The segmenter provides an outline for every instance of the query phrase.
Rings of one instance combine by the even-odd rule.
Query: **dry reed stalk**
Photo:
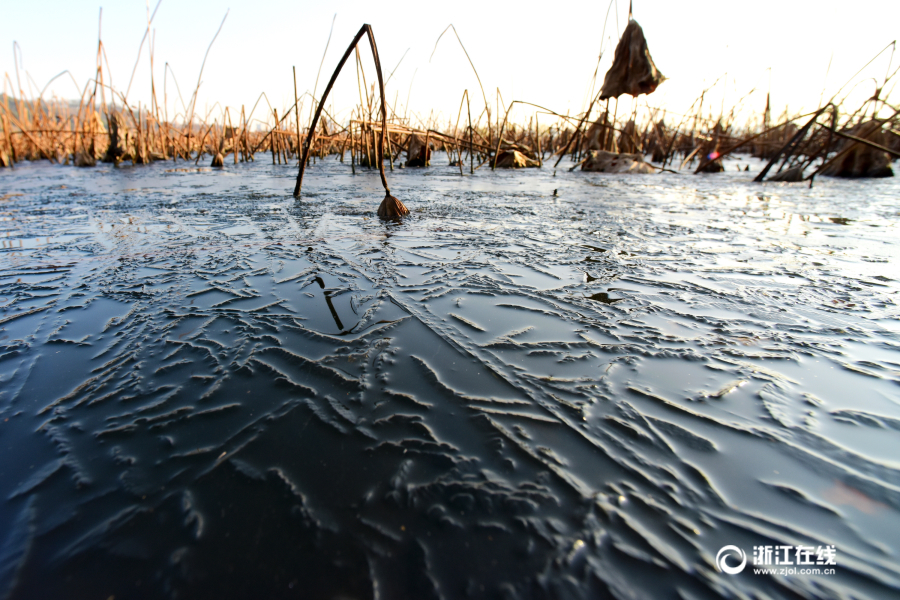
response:
[[[214,125],[209,125],[204,133],[200,142],[200,148],[202,149],[203,145],[205,142],[213,126]],[[202,152],[198,152],[194,165],[198,165],[199,161],[202,156]],[[188,149],[188,156],[190,153],[190,149]]]
[[[229,127],[231,131],[231,140],[233,156],[233,164],[236,165],[238,164],[238,148],[236,136],[236,131],[234,126],[230,117],[230,112],[226,107],[226,114],[228,121]]]
[[[478,82],[488,114],[488,121],[487,119],[489,134],[488,147],[493,146],[492,142],[493,137],[490,120],[490,111],[489,106],[484,89],[479,76],[473,62],[459,36],[455,26],[451,23],[439,36],[436,41],[432,54],[429,58],[429,62],[431,61],[441,38],[447,30],[452,29],[472,68]],[[499,112],[497,117],[499,120]]]
[[[0,148],[0,166],[10,168],[14,167],[14,162],[12,156],[12,147],[11,138],[9,130],[9,124],[5,114],[0,115],[0,126],[3,130],[3,136],[2,140],[4,143]]]
[[[277,110],[273,109],[274,118],[275,122],[275,126],[272,131],[269,141],[270,148],[272,156],[272,164],[275,165],[277,160],[277,164],[281,164],[281,160],[280,155],[277,151],[277,134],[276,132],[279,121],[277,114]]]
[[[138,105],[138,113],[137,117],[132,113],[131,115],[135,130],[135,151],[131,161],[141,164],[145,164],[143,148],[143,139],[140,114],[141,116],[140,102]]]
[[[772,127],[770,127],[759,133],[752,135],[733,145],[727,149],[722,151],[717,158],[721,159],[753,141],[759,138],[769,134],[786,126],[796,120],[810,115],[815,113],[808,113],[793,118]],[[695,172],[699,173],[706,164],[702,161]],[[711,159],[706,159],[707,162],[711,162]]]
[[[563,149],[559,154],[559,157],[554,165],[554,169],[556,169],[570,147],[575,138],[579,136],[582,127],[589,117],[595,103],[599,98],[599,94],[591,103],[588,108],[588,111],[583,115],[575,131],[571,137],[569,137],[568,141]],[[608,98],[607,100],[607,111],[608,109]]]
[[[870,125],[866,127],[861,124],[859,126],[866,131],[860,133],[859,140],[855,140],[853,144],[850,144],[830,159],[827,159],[827,148],[825,159],[822,165],[812,174],[808,178],[812,187],[812,182],[815,176],[827,170],[838,161],[850,153],[862,142],[868,142],[865,137],[879,131],[885,124],[894,120],[900,113],[900,109],[891,107],[894,112],[890,117],[882,119],[873,119],[867,123]],[[837,134],[836,130],[832,132]]]
[[[245,118],[245,108],[242,104],[240,117],[241,131],[240,141],[241,153],[241,160],[245,163],[249,161],[247,139],[247,126]]]
[[[332,22],[324,51],[322,56],[314,85],[312,97],[315,104],[315,96],[321,71],[327,51],[330,45],[330,41],[333,33],[333,28],[336,21],[337,12],[335,13]],[[310,111],[310,119],[312,119],[313,107],[311,104]],[[312,123],[311,120],[307,130],[311,132]],[[295,97],[296,95],[296,76],[295,78]],[[298,132],[299,130],[299,118],[298,120]]]
[[[828,128],[825,128],[831,133],[838,136],[870,147],[874,149],[882,151],[891,155],[896,158],[900,158],[900,151],[894,150],[876,143],[869,140],[865,139]]]
[[[394,168],[394,160],[391,143],[390,134],[387,134],[388,153],[390,168],[392,172]],[[426,149],[427,147],[427,140],[426,142]]]
[[[356,47],[363,35],[367,35],[372,51],[378,77],[381,100],[382,126],[381,146],[378,155],[379,171],[386,194],[377,212],[379,217],[390,218],[402,216],[409,213],[408,209],[397,199],[391,196],[384,169],[383,158],[384,144],[387,133],[387,104],[385,99],[382,72],[374,35],[370,25],[364,24],[354,38],[335,70],[318,105],[305,143],[299,171],[293,195],[299,198],[302,184],[302,179],[309,154],[311,142],[315,135],[315,127],[321,114],[324,103],[349,55]]]
[[[296,144],[299,154],[301,135],[300,128],[299,105],[299,100],[297,92],[296,67],[292,65],[293,80],[294,94],[295,104],[294,104],[296,124]],[[330,34],[329,36],[329,42],[330,40]]]
[[[10,166],[14,166],[17,160],[16,150],[12,140],[10,121],[7,116],[10,112],[9,105],[9,96],[5,93],[4,94],[4,113],[2,116],[3,122],[3,126],[8,145],[10,149],[11,158],[11,162]],[[5,92],[5,81],[4,83],[4,92]]]
[[[12,124],[19,128],[20,132],[32,143],[37,152],[40,157],[52,161],[52,159],[49,152],[44,149],[44,145],[40,143],[39,139],[33,136],[30,130],[27,128],[17,119],[12,114],[8,114],[9,119],[11,120]]]
[[[344,155],[346,148],[348,140],[348,136],[342,136],[339,155],[339,159],[342,164],[344,161]],[[298,148],[299,150],[299,145]],[[298,154],[299,156],[299,151]]]
[[[216,149],[211,163],[211,167],[224,168],[224,158],[221,147],[222,142],[217,135],[217,123],[213,122],[212,131],[214,134],[214,138],[212,141],[212,146]],[[198,150],[198,161],[202,154],[202,142],[201,146]]]
[[[356,174],[355,163],[355,152],[353,131],[352,122],[353,113],[351,111],[351,124],[349,128],[350,136],[350,146],[351,164],[352,174]]]
[[[365,164],[368,169],[371,169],[373,164],[372,151],[370,147],[370,140],[369,133],[370,129],[366,124],[362,125],[360,134],[362,139],[362,151],[364,151],[365,157]]]
[[[397,141],[397,148],[395,153],[391,157],[391,161],[396,161],[399,157],[402,152],[408,147],[408,143],[406,147],[402,141],[402,134],[398,134]],[[388,139],[390,140],[390,134]]]
[[[356,71],[358,86],[358,92],[360,96],[360,105],[361,109],[367,109],[367,120],[372,121],[372,107],[365,76],[364,70],[361,65],[361,59],[358,47],[355,50]],[[363,95],[365,95],[365,103],[363,100]]]
[[[469,96],[466,89],[466,94],[465,94],[467,110],[468,120],[469,148],[470,168],[470,174],[474,174],[474,161],[473,138],[473,130],[471,117],[470,102]]]
[[[516,103],[515,99],[507,108],[505,113],[503,122],[498,131],[498,136],[497,143],[496,147],[494,151],[494,155],[492,165],[492,170],[496,169],[497,161],[500,151],[500,147],[503,137],[503,131],[507,122],[508,116],[512,108]]]
[[[770,169],[783,153],[789,153],[792,148],[803,138],[812,125],[824,111],[830,108],[834,110],[834,106],[830,103],[815,112],[811,119],[794,135],[789,142],[782,147],[772,158],[758,175],[754,178],[753,182],[762,182]]]
[[[454,140],[457,151],[457,157],[461,176],[464,176],[463,167],[463,161],[458,136],[458,126],[463,103],[464,100],[468,101],[468,92],[466,88],[463,94],[458,112],[458,116],[454,128]],[[471,151],[471,137],[470,139],[470,153]]]
[[[198,75],[198,81],[190,101],[190,113],[187,120],[188,139],[187,142],[189,148],[192,129],[194,113],[195,113],[197,98],[202,79],[202,73],[204,69],[206,60],[214,42],[219,34],[231,9],[228,9],[220,25],[212,39],[207,49],[202,62],[200,71]],[[197,152],[202,153],[202,146]]]

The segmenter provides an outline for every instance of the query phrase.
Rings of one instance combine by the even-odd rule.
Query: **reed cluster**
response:
[[[873,97],[851,112],[832,102],[813,113],[793,116],[783,115],[774,124],[767,109],[752,122],[741,125],[720,117],[700,116],[699,111],[676,116],[654,108],[618,117],[608,107],[589,120],[538,109],[523,123],[487,124],[487,111],[462,124],[429,119],[423,122],[388,109],[385,161],[390,169],[431,165],[433,152],[441,151],[447,163],[465,175],[481,168],[542,167],[547,161],[567,159],[579,166],[591,151],[643,154],[659,169],[681,169],[694,165],[697,172],[722,171],[721,159],[732,153],[767,159],[780,158],[784,164],[769,179],[788,170],[794,178],[817,161],[816,174],[841,174],[835,166],[862,148],[886,154],[890,159],[900,158],[900,109]],[[210,161],[213,166],[257,160],[261,151],[271,155],[272,164],[296,164],[309,131],[295,106],[273,109],[266,125],[251,127],[246,109],[225,109],[222,119],[175,122],[163,118],[155,107],[131,106],[124,102],[104,105],[28,98],[4,94],[0,103],[0,166],[11,167],[21,161],[46,161],[89,168],[99,162],[145,164],[157,161]],[[331,157],[349,164],[350,169],[376,169],[382,133],[373,93],[342,123],[327,115],[321,119],[309,153],[314,161]],[[870,155],[871,169],[857,168],[857,177],[890,164]]]
[[[140,165],[157,161],[210,161],[212,166],[260,160],[260,151],[271,155],[272,164],[297,165],[305,151],[312,162],[332,157],[356,170],[428,166],[437,150],[462,176],[482,168],[556,167],[569,158],[569,169],[585,168],[598,153],[648,158],[651,170],[681,170],[689,166],[698,174],[723,171],[722,158],[736,152],[768,160],[769,164],[757,178],[783,181],[811,180],[819,174],[857,177],[892,175],[891,162],[900,156],[900,110],[885,99],[890,95],[884,92],[896,71],[879,84],[874,94],[859,107],[848,107],[835,96],[811,113],[773,117],[768,96],[765,107],[752,117],[739,122],[734,115],[745,112],[744,99],[727,111],[724,106],[716,115],[704,101],[706,89],[684,115],[633,102],[629,114],[618,114],[619,101],[597,96],[583,113],[569,116],[519,99],[505,105],[499,89],[490,103],[482,87],[480,92],[484,102],[479,113],[473,115],[469,90],[463,90],[457,117],[441,121],[433,113],[426,118],[398,111],[396,97],[392,105],[386,101],[371,28],[367,28],[378,71],[378,83],[367,84],[357,44],[367,30],[365,25],[349,47],[321,101],[307,94],[302,99],[295,91],[293,103],[280,109],[272,107],[263,93],[251,111],[226,107],[214,119],[196,112],[196,90],[183,111],[171,119],[154,94],[147,105],[129,103],[127,95],[104,83],[101,41],[99,44],[96,74],[76,103],[16,92],[8,75],[0,98],[0,167],[14,167],[20,161],[48,161],[90,168],[99,162]],[[342,120],[325,110],[323,101],[341,68],[354,52],[359,102]],[[317,115],[306,123],[302,117],[303,100],[310,96]],[[509,118],[514,108],[520,117],[516,123]]]

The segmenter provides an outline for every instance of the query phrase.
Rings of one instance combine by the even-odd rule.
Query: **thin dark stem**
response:
[[[381,97],[382,127],[381,142],[377,158],[379,165],[381,180],[386,193],[390,193],[384,170],[383,159],[385,137],[387,133],[387,113],[381,66],[371,25],[365,24],[354,37],[337,66],[318,104],[305,141],[297,178],[293,194],[295,198],[300,196],[302,181],[308,159],[310,148],[315,136],[316,126],[321,115],[327,97],[333,87],[340,72],[363,35],[367,35],[370,43],[378,77]]]
[[[378,79],[381,102],[382,124],[382,132],[378,154],[379,170],[383,186],[387,194],[391,193],[386,178],[383,161],[385,139],[387,135],[387,109],[381,65],[373,32],[370,25],[363,26],[365,27],[373,54]]]

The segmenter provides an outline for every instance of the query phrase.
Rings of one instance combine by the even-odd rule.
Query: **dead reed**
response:
[[[378,210],[379,217],[394,218],[408,214],[408,209],[390,193],[384,164],[414,167],[431,165],[432,151],[444,151],[449,166],[469,176],[486,164],[492,168],[541,167],[552,158],[554,170],[568,157],[571,170],[626,158],[642,165],[625,165],[628,172],[670,171],[670,165],[692,166],[696,174],[721,172],[723,157],[741,153],[769,161],[754,181],[808,181],[811,186],[816,176],[872,177],[892,175],[892,161],[900,156],[900,110],[888,101],[896,70],[877,83],[875,94],[855,109],[837,98],[843,88],[814,112],[773,118],[769,96],[762,111],[739,122],[735,116],[743,107],[746,97],[726,111],[723,105],[716,115],[706,100],[709,89],[703,91],[684,115],[634,102],[629,113],[619,115],[619,100],[594,94],[583,113],[569,116],[520,99],[505,105],[498,88],[494,104],[489,102],[475,67],[453,25],[453,30],[477,78],[484,106],[474,115],[468,90],[463,91],[456,120],[440,123],[433,113],[427,119],[400,114],[387,102],[379,55],[371,26],[363,25],[343,54],[320,99],[297,93],[296,69],[293,74],[294,103],[280,109],[271,106],[262,118],[253,119],[261,100],[269,103],[264,93],[250,111],[225,108],[216,120],[197,112],[198,83],[182,112],[171,117],[157,100],[157,87],[151,79],[151,102],[131,104],[126,95],[110,86],[102,40],[98,38],[95,76],[85,85],[77,102],[43,98],[42,94],[29,96],[6,74],[0,104],[0,167],[14,168],[18,162],[42,160],[88,168],[102,162],[115,164],[211,160],[213,167],[254,161],[258,152],[269,152],[275,165],[297,164],[299,169],[293,195],[299,198],[308,162],[332,157],[343,162],[349,152],[350,170],[377,168],[386,194]],[[347,60],[355,52],[359,103],[343,121],[325,110],[326,100]],[[378,90],[367,84],[357,46],[366,35],[375,63]],[[300,115],[305,96],[311,98],[311,119],[304,127]],[[223,19],[204,57],[204,64],[223,24]],[[148,31],[155,12],[148,16]]]

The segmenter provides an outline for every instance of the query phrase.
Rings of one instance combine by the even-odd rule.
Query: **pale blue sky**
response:
[[[600,39],[609,2],[469,2],[321,2],[270,0],[225,3],[202,0],[163,0],[152,26],[155,31],[155,73],[161,101],[165,62],[172,67],[186,102],[196,82],[203,55],[227,9],[231,11],[206,63],[198,108],[220,101],[233,106],[252,105],[263,90],[279,110],[293,98],[291,67],[296,64],[300,93],[313,87],[333,15],[338,14],[322,73],[319,94],[352,36],[365,21],[373,25],[386,75],[410,49],[388,86],[389,103],[403,106],[409,93],[411,108],[426,117],[432,109],[455,117],[463,89],[471,91],[475,113],[483,105],[474,75],[451,32],[444,36],[431,63],[429,58],[439,34],[453,22],[473,59],[492,103],[498,86],[507,104],[512,99],[528,100],[561,112],[581,110],[601,46],[605,49],[599,78],[610,64],[616,37],[627,21],[628,1],[621,0],[612,8],[606,34],[612,41]],[[759,110],[764,105],[770,66],[773,101],[779,112],[787,102],[795,110],[817,104],[832,53],[833,62],[826,86],[832,92],[900,32],[900,1],[890,0],[848,3],[759,0],[752,2],[637,0],[634,9],[659,69],[670,79],[654,94],[639,101],[677,111],[686,109],[703,88],[727,73],[728,86],[719,86],[708,101],[728,106],[756,85],[761,91],[746,102]],[[18,2],[4,0],[0,25],[0,68],[15,81],[12,46],[15,39],[22,50],[21,77],[26,69],[39,87],[65,68],[70,70],[81,87],[93,74],[100,2],[83,0]],[[103,4],[103,38],[115,88],[125,91],[146,26],[147,8],[145,0],[120,0]],[[342,75],[333,103],[339,112],[357,100],[356,75],[351,68]],[[149,65],[145,46],[129,101],[149,101]],[[65,97],[78,96],[70,77],[57,79],[49,90]],[[882,78],[888,66],[888,51],[864,75]],[[375,77],[367,47],[363,53],[369,84]],[[174,109],[175,90],[170,77],[167,86],[170,110]],[[863,96],[870,95],[875,85],[870,79],[858,88]]]

